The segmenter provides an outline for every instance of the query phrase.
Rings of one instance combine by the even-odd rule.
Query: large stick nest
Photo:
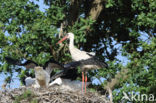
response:
[[[93,92],[82,93],[81,91],[73,91],[65,90],[57,86],[49,88],[41,88],[37,89],[29,87],[23,87],[11,90],[8,90],[0,91],[0,103],[107,103],[109,102],[104,95],[101,95],[97,93]]]

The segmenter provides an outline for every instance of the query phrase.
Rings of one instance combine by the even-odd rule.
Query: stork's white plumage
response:
[[[78,49],[74,46],[74,35],[73,33],[69,33],[56,44],[58,44],[64,41],[64,40],[68,39],[70,40],[69,45],[69,50],[73,60],[75,61],[88,60],[94,64],[88,63],[90,64],[81,65],[80,67],[82,70],[82,92],[83,90],[84,78],[85,80],[85,91],[86,93],[86,88],[87,76],[86,72],[90,69],[96,69],[106,67],[107,65],[101,62],[94,58],[92,54],[94,53],[90,53],[88,52],[82,51]],[[85,71],[85,75],[84,73]]]
[[[31,77],[27,77],[25,80],[26,86],[33,86],[31,85],[35,84],[36,79]]]
[[[67,36],[66,35],[63,39],[58,42],[59,43],[60,43],[66,39],[68,38],[70,40],[69,45],[69,50],[71,54],[72,58],[74,61],[78,61],[88,59],[92,57],[88,55],[88,52],[82,51],[78,49],[74,46],[74,34],[72,33],[68,33]]]
[[[77,91],[81,90],[82,85],[79,83],[82,81],[76,80],[65,79],[58,77],[60,78],[55,79],[52,83],[49,84],[49,86],[58,85],[60,86],[60,89],[73,91]],[[88,82],[87,81],[87,86],[92,83]]]

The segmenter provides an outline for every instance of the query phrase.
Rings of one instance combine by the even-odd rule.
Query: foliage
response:
[[[26,99],[26,101],[27,99],[29,103],[38,103],[38,100],[32,98],[36,97],[35,96],[30,90],[26,90],[24,93],[18,96],[14,97],[15,99],[14,103],[20,103],[21,101]]]
[[[127,92],[127,93],[133,91],[141,93],[152,94],[156,96],[155,92],[156,88],[156,40],[155,35],[156,29],[156,15],[155,11],[156,7],[156,1],[152,0],[109,0],[105,1],[101,0],[97,4],[93,4],[98,0],[79,1],[61,0],[44,0],[45,5],[49,7],[43,11],[39,10],[40,5],[28,0],[1,0],[0,3],[0,61],[2,62],[0,65],[0,70],[7,73],[22,72],[20,76],[21,78],[26,72],[19,67],[14,67],[6,63],[4,59],[5,56],[9,56],[21,60],[29,59],[41,64],[45,63],[48,59],[53,58],[63,63],[66,62],[71,61],[70,53],[69,53],[66,42],[64,42],[64,46],[59,52],[60,46],[55,45],[59,39],[58,36],[61,23],[66,22],[64,29],[63,27],[64,32],[73,32],[75,35],[75,45],[83,50],[90,52],[91,51],[96,52],[96,56],[109,64],[108,68],[93,71],[89,71],[88,77],[90,78],[94,76],[98,78],[105,77],[105,81],[99,84],[100,88],[104,88],[111,79],[119,72],[124,68],[129,70],[128,74],[129,78],[121,81],[116,85],[113,90],[114,102],[120,102],[123,96],[122,91]],[[121,55],[127,58],[127,64],[123,65],[118,57],[120,55]],[[97,15],[97,18],[93,18],[91,10],[96,6],[97,6],[93,15]],[[99,9],[101,5],[103,9]]]

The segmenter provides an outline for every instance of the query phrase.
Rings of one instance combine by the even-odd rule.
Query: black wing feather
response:
[[[45,70],[48,66],[51,67],[53,70],[53,68],[62,69],[63,69],[63,65],[53,59],[49,59],[51,60],[47,61],[43,67]]]
[[[27,62],[21,63],[19,60],[15,59],[14,59],[10,57],[5,57],[5,59],[8,63],[13,65],[24,66],[28,69],[31,68],[35,68],[33,67],[38,66],[38,64],[30,60],[25,61]]]
[[[7,62],[8,63],[14,65],[21,65],[21,62],[20,64],[19,60],[8,57],[5,57],[5,59]]]
[[[61,71],[57,73],[51,77],[51,81],[52,81],[57,78],[60,77],[66,79],[76,80],[76,79],[78,75],[77,69],[76,68],[72,69],[70,68],[66,68]]]
[[[106,63],[99,60],[93,57],[94,58],[90,58],[86,60],[83,60],[71,62],[64,65],[64,68],[61,72],[57,73],[51,77],[51,81],[59,77],[67,79],[75,80],[77,78],[78,74],[76,67],[83,65],[97,65],[102,68],[105,68],[103,67],[107,68],[108,66]]]
[[[25,66],[26,69],[35,68],[36,66],[40,66],[35,62],[30,60],[25,61],[27,62],[21,63],[20,67],[21,66]]]
[[[81,65],[96,65],[102,68],[108,68],[108,67],[107,63],[104,62],[98,59],[98,58],[94,56],[95,57],[90,58],[86,60],[83,60],[79,61]]]

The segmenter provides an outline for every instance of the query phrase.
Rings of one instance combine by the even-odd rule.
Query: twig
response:
[[[64,23],[65,22],[61,23],[61,24],[59,35],[59,39],[63,34]]]

